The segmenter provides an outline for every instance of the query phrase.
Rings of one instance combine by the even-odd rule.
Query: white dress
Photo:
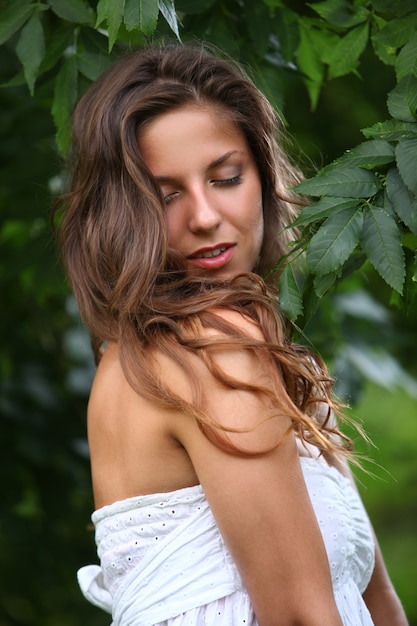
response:
[[[93,513],[92,520],[96,528],[96,542],[101,565],[91,565],[81,568],[78,573],[80,587],[88,600],[112,614],[112,626],[257,626],[250,601],[239,574],[218,530],[201,485],[172,492],[134,497],[103,507]],[[368,519],[360,499],[347,478],[320,459],[301,457],[300,461],[309,493],[323,536],[329,561],[336,601],[344,626],[372,626],[373,622],[362,598],[374,568],[374,543]]]

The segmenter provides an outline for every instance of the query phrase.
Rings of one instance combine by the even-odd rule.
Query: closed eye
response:
[[[169,194],[168,193],[165,197],[164,195],[164,201],[165,205],[169,204],[178,194],[178,192],[173,192]]]
[[[230,186],[230,187],[238,185],[243,182],[243,178],[240,175],[229,178],[223,179],[215,179],[210,181],[211,184],[215,186]],[[179,191],[174,191],[164,196],[164,202],[166,206],[175,199],[179,195]]]
[[[240,184],[244,181],[243,180],[241,176],[234,176],[236,177],[228,178],[229,179],[211,180],[212,184],[220,186],[232,186]]]

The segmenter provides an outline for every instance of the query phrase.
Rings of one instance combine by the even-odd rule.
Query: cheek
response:
[[[174,218],[173,213],[168,210],[167,218],[168,244],[172,247],[176,248],[180,242],[181,236],[181,227],[178,218]]]

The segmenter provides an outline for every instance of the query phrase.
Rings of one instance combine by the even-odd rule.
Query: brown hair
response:
[[[259,276],[269,273],[286,250],[291,236],[286,228],[296,214],[296,206],[304,203],[290,189],[300,178],[276,140],[281,124],[269,103],[237,64],[213,55],[201,47],[189,45],[149,46],[128,54],[105,73],[87,90],[75,110],[73,127],[71,191],[61,198],[65,210],[60,232],[60,244],[67,271],[77,299],[82,317],[96,341],[117,340],[125,373],[134,388],[158,401],[191,412],[208,435],[214,432],[208,417],[200,412],[197,401],[186,405],[153,376],[149,347],[153,346],[172,355],[187,370],[187,350],[204,354],[215,376],[231,387],[237,385],[215,369],[210,354],[216,342],[202,341],[190,332],[194,321],[217,328],[233,342],[266,355],[284,383],[287,394],[284,404],[301,436],[312,438],[323,449],[335,450],[326,428],[315,423],[313,417],[321,400],[331,406],[330,382],[323,365],[300,347],[294,346],[284,337],[281,321],[271,302],[271,294]],[[190,103],[207,104],[220,108],[243,133],[254,156],[262,184],[265,233],[259,261],[252,275],[245,275],[226,283],[186,275],[184,260],[168,246],[164,202],[159,187],[141,158],[137,138],[141,127],[159,115]],[[212,314],[213,308],[232,308],[248,316],[261,326],[266,338],[265,343],[254,342],[238,330]],[[279,388],[269,391],[258,389],[259,393],[272,393],[279,406],[284,405]]]

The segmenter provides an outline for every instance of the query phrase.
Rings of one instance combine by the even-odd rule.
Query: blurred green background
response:
[[[361,446],[364,454],[373,459],[373,463],[363,463],[369,474],[356,470],[359,489],[369,514],[374,524],[378,538],[392,578],[404,604],[408,609],[410,623],[417,624],[416,596],[417,533],[416,529],[417,509],[417,436],[416,399],[411,397],[404,392],[384,389],[372,384],[367,384],[361,403],[355,408],[354,413],[362,417],[364,425],[376,448]]]
[[[0,626],[105,626],[110,617],[85,602],[76,584],[76,568],[96,560],[94,538],[89,519],[93,506],[90,481],[85,417],[88,392],[94,369],[87,335],[80,322],[57,259],[50,219],[51,197],[59,185],[62,165],[54,140],[55,129],[50,112],[52,95],[48,72],[31,98],[21,79],[0,90],[0,474],[2,501],[0,524]],[[383,549],[389,570],[413,626],[417,626],[417,595],[415,591],[417,540],[415,525],[417,506],[417,304],[399,308],[373,270],[367,264],[321,301],[318,312],[305,329],[308,339],[325,357],[338,380],[338,393],[352,404],[352,414],[361,421],[376,447],[370,447],[358,440],[357,449],[375,461],[364,463],[366,471],[357,471],[360,489]],[[308,175],[362,140],[360,129],[387,118],[386,95],[395,84],[394,68],[382,64],[369,46],[361,58],[359,72],[325,82],[314,111],[304,83],[287,63],[280,67],[259,61],[246,30],[251,11],[245,16],[242,7],[255,7],[255,1],[181,0],[183,37],[206,37],[253,67],[253,76],[283,113],[292,143],[291,150]],[[6,83],[21,70],[15,54],[16,38],[0,46],[0,83]],[[290,5],[308,13],[308,5],[298,1]],[[168,34],[167,26],[158,22],[159,35]],[[0,26],[2,10],[11,3],[0,0]]]

